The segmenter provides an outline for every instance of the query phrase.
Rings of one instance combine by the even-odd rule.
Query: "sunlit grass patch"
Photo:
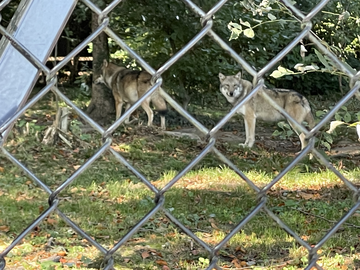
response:
[[[144,136],[137,135],[135,129],[119,128],[124,135],[114,135],[112,147],[159,190],[167,187],[163,209],[172,215],[207,245],[215,247],[262,202],[254,188],[221,161],[211,152],[170,187],[169,183],[207,146],[190,139],[175,139],[160,135]],[[83,230],[106,248],[111,248],[119,241],[146,215],[157,205],[156,194],[123,164],[108,152],[99,158],[72,183],[59,193],[59,209]],[[267,190],[266,206],[292,230],[311,245],[315,245],[354,204],[351,192],[336,175],[315,161],[303,160],[293,168],[273,186]],[[115,268],[120,269],[162,269],[164,265],[172,269],[202,269],[209,265],[209,252],[170,221],[161,208],[115,254]],[[297,269],[306,267],[307,252],[264,211],[259,211],[227,241],[219,252],[219,266],[236,268],[240,266],[267,269],[278,267],[285,269]],[[75,267],[79,269],[99,269],[103,262],[103,255],[83,239],[54,212],[43,220],[6,258],[8,267],[22,266],[26,269],[53,267],[60,269]],[[0,192],[0,247],[5,249],[31,222],[48,208],[48,194],[21,171],[5,159],[1,157]],[[94,147],[86,149],[68,149],[63,145],[50,147],[39,145],[35,139],[15,137],[7,148],[53,190],[57,188],[91,156],[101,144],[97,133],[90,142]],[[295,158],[282,153],[271,153],[263,149],[245,150],[236,145],[219,143],[218,147],[258,189],[266,188],[273,180]],[[359,216],[357,212],[321,248],[321,258],[319,262],[327,269],[338,266],[355,264],[359,251],[358,242]],[[358,166],[345,167],[335,160],[333,164],[349,180],[357,183],[360,176]],[[60,256],[59,262],[45,260],[52,256]]]

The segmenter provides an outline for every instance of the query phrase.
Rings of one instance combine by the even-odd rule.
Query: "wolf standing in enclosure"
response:
[[[261,92],[265,92],[269,96],[295,120],[299,123],[306,121],[311,129],[315,124],[313,115],[312,115],[308,100],[296,91],[284,89],[272,89],[262,88],[246,103],[236,112],[244,116],[246,140],[242,146],[251,148],[255,141],[255,132],[256,120],[257,118],[268,122],[275,122],[286,119],[281,113],[268,103],[268,102],[261,94]],[[233,106],[237,104],[249,94],[252,89],[252,83],[241,78],[241,71],[239,73],[233,76],[226,76],[219,72],[220,86],[220,91]],[[296,127],[289,121],[288,121],[290,125],[299,136],[301,143],[301,149],[306,147],[305,135],[296,129]]]
[[[95,80],[95,84],[104,83],[107,87],[111,89],[115,100],[116,115],[116,119],[120,118],[122,111],[123,104],[126,103],[125,112],[152,87],[150,81],[152,77],[149,73],[145,71],[133,70],[118,66],[105,60],[104,60],[102,65],[100,77]],[[148,119],[148,126],[152,125],[154,115],[153,111],[150,107],[150,101],[154,106],[159,113],[161,118],[161,129],[165,130],[165,115],[167,111],[167,106],[165,101],[161,96],[158,90],[154,90],[156,91],[141,104],[147,115]],[[130,122],[128,117],[124,124],[129,124]]]

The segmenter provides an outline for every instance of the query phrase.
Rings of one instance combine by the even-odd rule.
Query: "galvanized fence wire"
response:
[[[327,122],[332,118],[339,108],[355,95],[359,95],[360,84],[358,80],[360,73],[356,73],[347,66],[325,47],[312,31],[312,19],[330,0],[324,0],[318,3],[306,16],[286,0],[281,1],[298,20],[303,30],[289,44],[261,69],[257,71],[238,54],[212,30],[213,24],[213,16],[228,0],[220,1],[206,13],[189,0],[182,0],[199,18],[202,28],[186,45],[157,70],[154,69],[124,42],[109,26],[109,14],[122,0],[115,0],[102,11],[89,0],[81,0],[99,17],[99,26],[89,37],[84,40],[58,64],[50,70],[21,44],[4,28],[0,25],[0,33],[11,41],[12,45],[28,59],[33,65],[46,74],[47,78],[47,85],[23,107],[6,123],[0,129],[0,134],[4,133],[24,112],[35,104],[50,90],[69,106],[85,121],[104,137],[102,145],[90,158],[56,189],[52,190],[24,165],[5,149],[5,140],[0,136],[0,145],[3,155],[26,173],[30,179],[49,194],[48,201],[49,207],[20,234],[16,238],[8,247],[0,253],[0,269],[4,269],[6,264],[5,258],[11,250],[51,213],[55,212],[75,231],[100,251],[104,256],[105,269],[112,269],[114,264],[113,255],[123,245],[152,217],[157,213],[161,211],[178,227],[209,253],[210,264],[207,269],[222,269],[218,264],[219,258],[219,253],[226,243],[256,215],[262,210],[300,244],[308,250],[308,266],[304,269],[323,268],[316,262],[319,258],[318,251],[324,244],[336,231],[360,206],[359,190],[324,158],[314,146],[315,141],[314,134]],[[215,135],[234,114],[244,104],[264,86],[264,75],[269,71],[304,38],[308,39],[342,71],[349,76],[351,89],[335,106],[311,131],[307,131],[303,126],[292,118],[268,96],[264,95],[268,102],[283,114],[293,125],[306,134],[309,144],[293,161],[268,184],[264,188],[259,188],[235,165],[215,147],[216,140]],[[105,152],[111,153],[115,158],[141,180],[154,195],[155,206],[118,242],[110,249],[105,248],[84,231],[73,221],[58,209],[60,202],[59,197],[60,192],[70,185]],[[153,87],[141,98],[123,115],[106,130],[90,118],[56,87],[57,78],[56,73],[103,31],[110,37],[124,50],[130,54],[142,67],[152,75]],[[208,144],[191,162],[160,190],[155,187],[148,179],[137,170],[119,153],[110,147],[112,141],[111,134],[142,102],[157,89],[171,106],[183,116],[208,138]],[[164,207],[165,193],[209,153],[213,153],[230,168],[257,193],[257,204],[215,247],[211,247],[199,238]],[[225,117],[210,130],[205,127],[185,110],[161,88],[162,82],[161,75],[166,71],[206,35],[231,55],[253,78],[253,90],[250,95],[237,104]],[[327,233],[315,246],[311,246],[282,221],[278,216],[267,207],[267,193],[274,185],[302,159],[310,153],[342,180],[347,187],[353,191],[354,205]],[[0,3],[0,11],[11,1],[7,0]]]

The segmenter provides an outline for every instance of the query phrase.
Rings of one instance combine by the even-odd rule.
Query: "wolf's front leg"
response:
[[[256,119],[254,115],[250,114],[245,116],[244,115],[245,128],[246,140],[244,144],[240,144],[241,146],[250,148],[254,145],[255,139],[255,129]]]

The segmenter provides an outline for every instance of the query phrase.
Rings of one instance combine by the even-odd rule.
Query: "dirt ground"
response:
[[[290,153],[297,153],[300,149],[300,142],[297,136],[293,136],[288,139],[282,139],[272,136],[273,131],[268,127],[257,127],[255,145],[264,149],[271,151]],[[360,156],[360,142],[349,139],[343,138],[332,146],[331,151],[326,151],[326,154],[332,157],[349,157]],[[195,128],[184,128],[170,131],[159,132],[159,134],[164,134],[176,137],[187,137],[198,140],[200,142],[204,142],[207,140],[200,131]],[[245,142],[245,131],[233,130],[235,131],[219,131],[215,137],[221,142],[237,143],[237,144]]]

